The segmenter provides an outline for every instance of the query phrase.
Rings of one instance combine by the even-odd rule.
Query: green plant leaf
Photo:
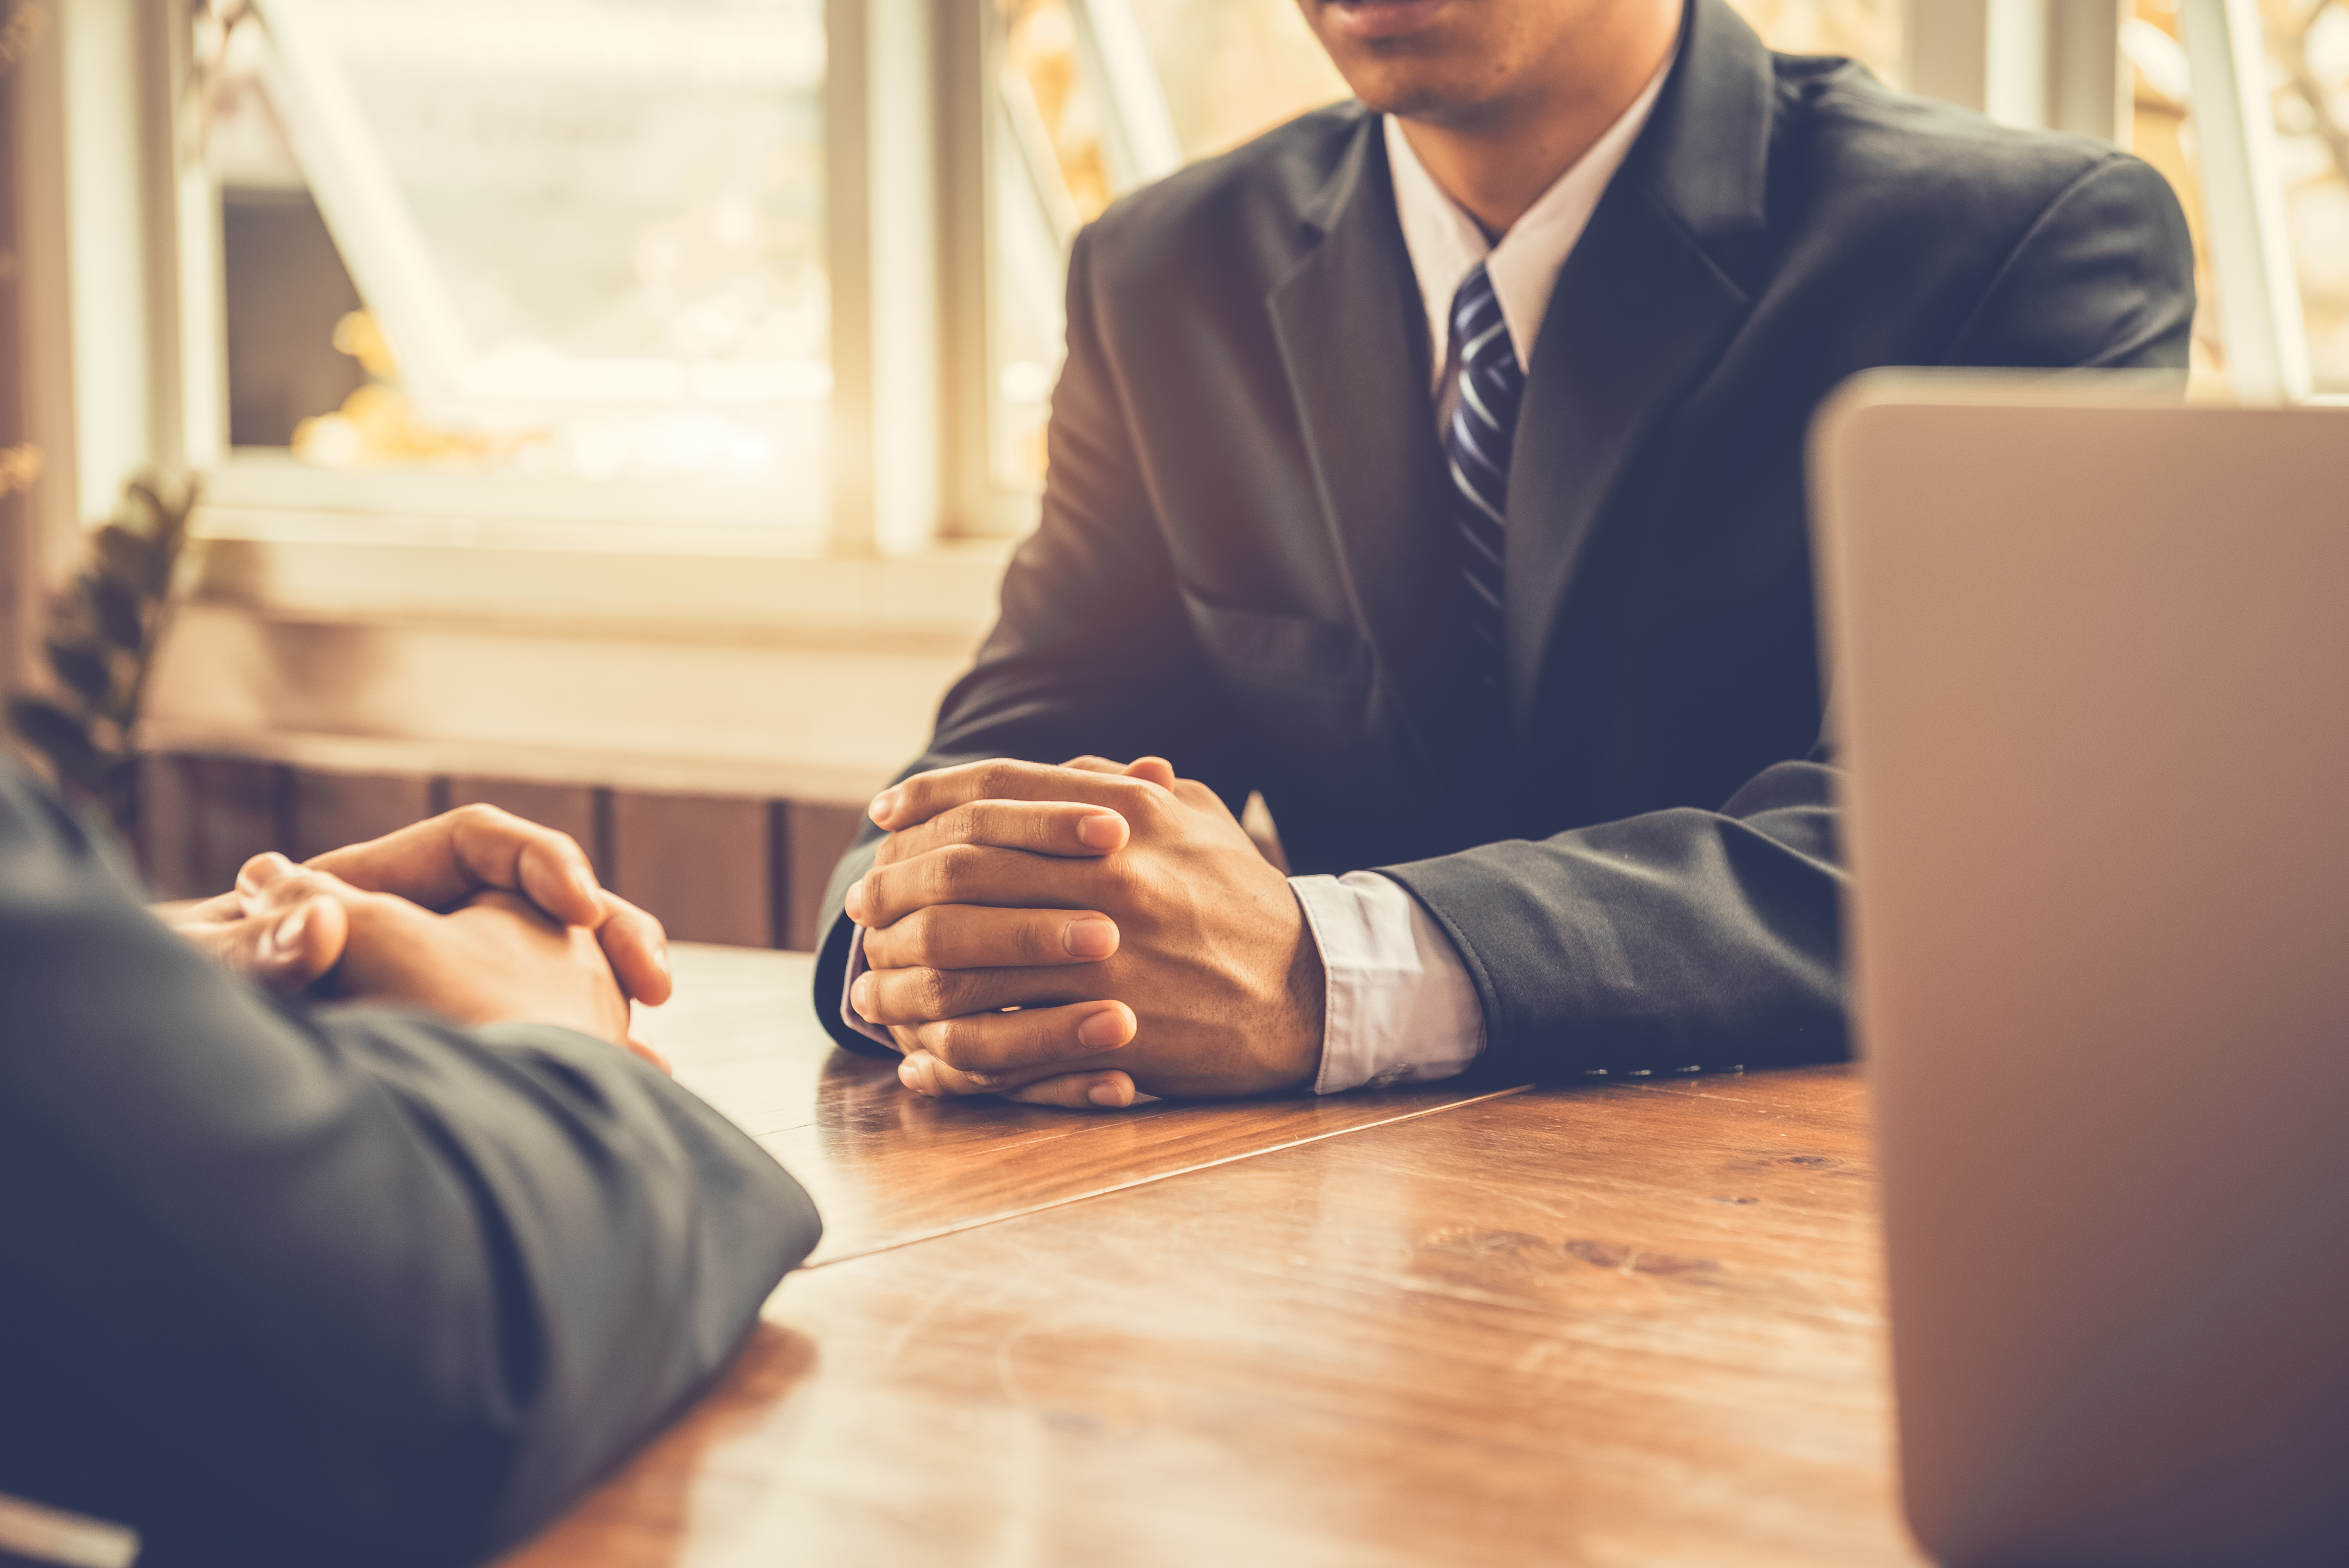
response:
[[[182,485],[176,509],[167,514],[166,532],[171,551],[175,558],[184,542],[187,530],[200,499],[202,488],[201,480],[191,476]]]
[[[41,698],[17,697],[9,700],[7,713],[11,728],[24,739],[47,756],[61,775],[87,784],[100,766],[99,754],[90,740],[83,721],[53,703]]]
[[[87,593],[94,622],[106,639],[114,645],[135,655],[144,646],[143,604],[137,592],[118,579],[103,575],[86,578]]]
[[[93,708],[106,707],[113,687],[112,666],[104,648],[53,637],[46,641],[46,651],[50,664],[66,686],[83,696]]]
[[[108,523],[96,531],[92,542],[98,560],[104,571],[143,596],[154,596],[168,576],[169,562],[151,542],[117,523]]]

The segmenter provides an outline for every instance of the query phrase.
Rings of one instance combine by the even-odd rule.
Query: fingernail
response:
[[[1103,851],[1114,850],[1124,841],[1126,825],[1123,818],[1115,813],[1101,813],[1086,817],[1078,824],[1077,834],[1081,843],[1090,848]]]
[[[850,886],[843,897],[843,910],[854,922],[862,923],[863,892],[864,885],[864,880],[860,878]]]
[[[877,825],[886,825],[886,820],[895,814],[899,799],[899,791],[893,788],[883,791],[874,797],[868,809],[868,813]]]
[[[665,946],[656,946],[651,952],[652,962],[664,976],[671,974],[670,961]]]
[[[1107,1108],[1121,1108],[1126,1103],[1124,1092],[1119,1086],[1104,1082],[1095,1084],[1088,1089],[1086,1098],[1090,1103]]]
[[[870,972],[858,976],[852,984],[850,989],[850,999],[852,1006],[862,1016],[870,1018],[871,994],[874,983]]]
[[[1092,1049],[1108,1049],[1122,1047],[1128,1040],[1129,1033],[1124,1016],[1122,1012],[1102,1011],[1090,1016],[1081,1022],[1077,1033],[1080,1043]]]
[[[296,952],[302,933],[305,930],[310,907],[305,904],[298,907],[279,922],[271,934],[271,944],[274,951],[282,954]]]
[[[1088,959],[1105,957],[1115,950],[1119,933],[1113,923],[1102,918],[1089,918],[1071,922],[1064,930],[1064,947],[1073,956]]]

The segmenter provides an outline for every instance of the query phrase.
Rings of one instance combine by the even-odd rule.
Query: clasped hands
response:
[[[867,971],[854,981],[849,1000],[861,1016],[887,1029],[901,1051],[900,1081],[928,1096],[993,1093],[1032,1103],[1112,1109],[1131,1104],[1136,1090],[1175,1098],[1226,1097],[1288,1090],[1312,1080],[1321,1057],[1325,983],[1320,958],[1293,892],[1214,792],[1154,757],[1125,767],[1087,757],[1059,768],[999,759],[916,775],[883,792],[870,807],[874,821],[888,830],[871,870],[848,891],[845,912],[864,931]]]
[[[600,887],[585,853],[569,836],[489,806],[465,806],[376,840],[327,852],[299,865],[274,852],[247,861],[233,892],[180,909],[166,918],[175,931],[217,962],[284,995],[310,990],[347,999],[416,1006],[467,1026],[509,1021],[557,1024],[623,1046],[666,1070],[660,1053],[630,1037],[630,997],[657,1006],[671,994],[665,934],[656,918]]]

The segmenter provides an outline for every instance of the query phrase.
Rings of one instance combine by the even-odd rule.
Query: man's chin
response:
[[[1476,127],[1491,111],[1477,95],[1444,79],[1439,71],[1404,69],[1360,73],[1360,79],[1350,81],[1358,100],[1370,111],[1447,128],[1468,129]]]

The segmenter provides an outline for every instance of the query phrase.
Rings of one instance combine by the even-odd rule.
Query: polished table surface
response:
[[[543,1535],[506,1559],[507,1568],[809,1563],[1162,1564],[1913,1564],[1921,1561],[1898,1517],[1874,1189],[1864,1088],[1847,1068],[1608,1079],[1547,1089],[1413,1089],[1087,1115],[983,1100],[940,1104],[902,1091],[888,1067],[837,1053],[810,1014],[805,955],[680,946],[678,1000],[639,1021],[691,1087],[772,1150],[814,1194],[827,1229],[817,1253],[781,1285],[739,1362],[702,1403]]]

